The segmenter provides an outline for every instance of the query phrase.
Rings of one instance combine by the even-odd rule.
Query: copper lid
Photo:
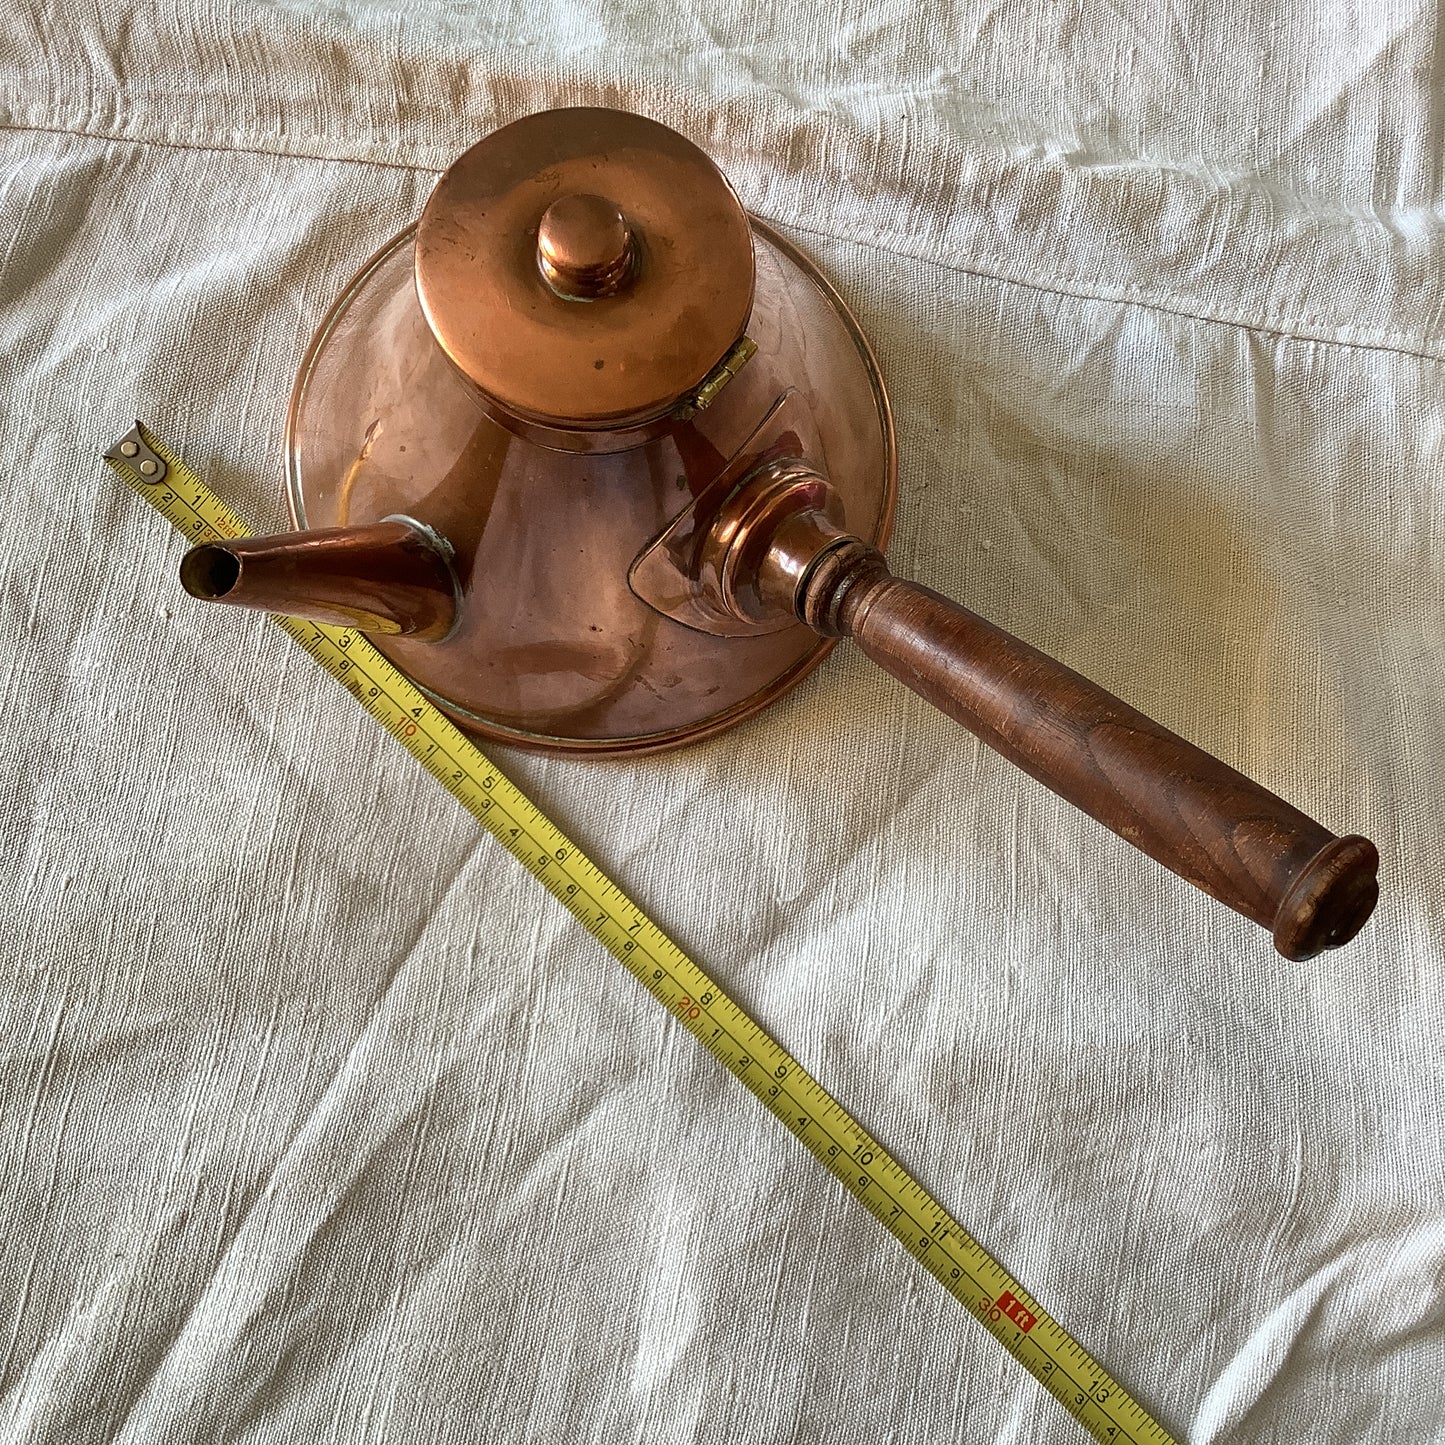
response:
[[[458,369],[502,410],[529,423],[565,430],[600,430],[639,425],[664,415],[708,377],[742,335],[753,303],[754,262],[749,221],[727,181],[703,152],[680,135],[645,117],[597,107],[539,113],[504,127],[464,153],[442,176],[424,210],[416,235],[416,282],[421,305],[438,343]]]

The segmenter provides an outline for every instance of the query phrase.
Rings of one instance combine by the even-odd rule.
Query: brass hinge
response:
[[[676,418],[685,420],[697,412],[708,408],[723,389],[752,357],[758,350],[756,343],[744,335],[729,351],[698,387],[680,402],[674,412]]]

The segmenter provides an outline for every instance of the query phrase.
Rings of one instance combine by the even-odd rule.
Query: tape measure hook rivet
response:
[[[155,484],[164,480],[167,473],[167,463],[146,441],[138,421],[136,426],[104,454],[107,458],[123,462],[147,483]]]

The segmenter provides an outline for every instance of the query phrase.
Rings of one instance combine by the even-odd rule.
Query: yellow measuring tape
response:
[[[717,1058],[1092,1435],[1110,1445],[1178,1445],[1172,1438],[1098,1363],[786,1050],[739,1007],[382,655],[354,630],[277,616],[274,620],[365,707],[713,1055]],[[187,466],[139,425],[104,455],[120,476],[192,543],[248,536],[248,530]]]

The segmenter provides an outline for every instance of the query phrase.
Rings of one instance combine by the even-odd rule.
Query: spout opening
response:
[[[180,569],[180,579],[185,590],[194,597],[204,600],[218,600],[227,596],[239,581],[242,563],[236,555],[222,546],[207,544],[193,549],[183,558]]]

